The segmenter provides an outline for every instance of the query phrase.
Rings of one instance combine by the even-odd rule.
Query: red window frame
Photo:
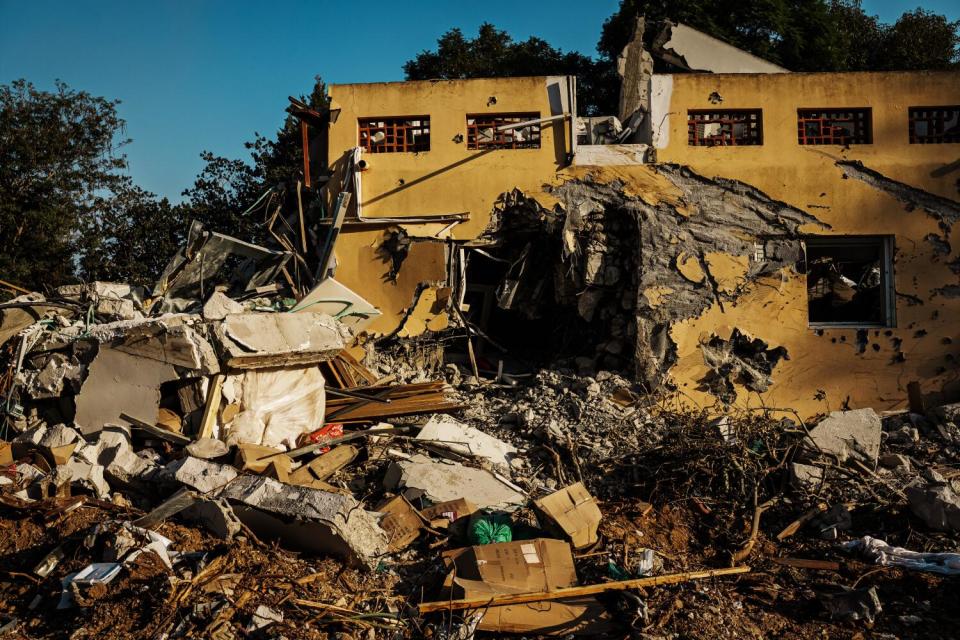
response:
[[[430,147],[430,116],[370,117],[358,119],[358,136],[359,146],[369,153],[413,152],[415,153],[429,151]],[[375,139],[382,133],[382,140]]]
[[[908,113],[909,140],[910,144],[925,144],[960,143],[960,106],[910,107]],[[922,123],[925,129],[925,133],[917,133],[918,125]]]
[[[872,108],[865,108],[826,108],[798,109],[798,144],[803,145],[831,145],[872,144]]]
[[[537,120],[541,117],[539,112],[520,113],[470,114],[466,115],[467,136],[467,148],[471,150],[498,149],[530,149],[541,148],[541,123],[529,124],[521,129],[512,129],[504,131],[496,131],[497,127],[533,120]],[[526,136],[522,140],[517,131],[526,131]]]
[[[762,109],[725,109],[723,110],[688,110],[688,146],[757,146],[763,144],[762,121]],[[718,125],[717,133],[708,133],[707,125]]]

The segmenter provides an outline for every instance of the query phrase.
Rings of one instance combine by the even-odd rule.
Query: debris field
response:
[[[196,227],[154,291],[103,281],[26,294],[1,304],[3,427],[0,451],[0,636],[15,638],[481,638],[506,634],[635,638],[944,638],[955,637],[960,600],[959,404],[880,415],[873,410],[835,411],[810,424],[779,411],[694,412],[668,393],[650,394],[615,371],[591,371],[560,357],[526,375],[479,375],[476,365],[445,363],[439,337],[358,343],[349,324],[284,297],[274,252]],[[191,269],[199,255],[218,262],[238,246],[246,256],[216,278]]]

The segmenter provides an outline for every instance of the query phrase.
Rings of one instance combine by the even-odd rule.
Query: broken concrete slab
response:
[[[88,375],[76,400],[75,422],[84,435],[99,432],[107,424],[130,424],[120,418],[122,412],[149,422],[156,420],[160,401],[160,387],[162,383],[178,379],[178,373],[172,365],[155,360],[136,356],[103,346],[89,368]]]
[[[286,485],[270,478],[250,476],[241,476],[221,490],[220,495],[231,502],[237,517],[260,537],[281,540],[292,547],[314,552],[335,555],[354,565],[374,568],[378,557],[388,552],[388,539],[375,514],[367,511],[352,497],[311,488]]]
[[[236,470],[231,466],[219,464],[191,456],[188,456],[167,464],[164,468],[162,476],[189,487],[203,494],[209,494],[234,480],[238,475]]]
[[[834,411],[810,431],[811,438],[823,452],[837,456],[840,462],[844,462],[851,458],[859,460],[872,468],[876,467],[880,448],[882,427],[880,416],[871,408],[850,411]]]
[[[336,318],[341,322],[356,332],[362,331],[382,313],[355,292],[329,276],[303,297],[291,311],[296,312],[310,311],[324,313]]]
[[[223,498],[199,498],[195,503],[181,512],[186,520],[203,525],[215,535],[224,540],[230,540],[242,530],[241,522],[234,512],[227,500]]]
[[[51,353],[41,369],[21,372],[21,376],[27,395],[34,400],[49,399],[60,397],[65,390],[74,393],[79,391],[87,367],[74,358],[62,353]]]
[[[960,496],[948,485],[935,485],[922,487],[907,487],[906,492],[911,511],[930,528],[937,531],[943,531],[960,530]]]
[[[245,369],[314,364],[330,359],[343,350],[345,344],[339,323],[327,314],[304,311],[297,313],[245,313],[228,315],[215,330],[226,364],[231,367]]]
[[[429,442],[438,447],[466,456],[490,461],[501,473],[510,473],[510,459],[517,454],[517,449],[512,445],[486,434],[479,430],[464,424],[449,415],[438,415],[430,418],[416,437],[417,441]]]
[[[160,468],[155,462],[139,455],[133,450],[130,433],[121,426],[117,425],[108,425],[100,432],[98,441],[94,444],[78,450],[77,455],[89,463],[102,465],[105,469],[105,475],[110,479],[125,485],[132,485],[149,480]]]
[[[202,313],[203,318],[207,320],[223,320],[227,315],[243,313],[245,310],[244,306],[229,297],[221,291],[215,291],[203,306]]]
[[[384,485],[388,490],[403,489],[406,496],[411,500],[422,495],[434,503],[450,501],[466,496],[479,508],[490,508],[513,509],[526,503],[526,497],[489,472],[455,463],[436,461],[422,455],[415,455],[408,460],[392,463],[384,479]]]
[[[110,500],[110,488],[105,479],[104,472],[104,467],[98,464],[91,464],[75,457],[56,467],[53,472],[53,483],[58,486],[64,483],[76,484],[93,493],[99,500]]]
[[[824,470],[822,467],[800,463],[790,463],[791,480],[791,484],[796,488],[808,491],[815,491],[819,489],[824,478]]]

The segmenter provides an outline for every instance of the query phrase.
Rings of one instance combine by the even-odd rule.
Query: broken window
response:
[[[895,318],[892,259],[893,251],[893,236],[839,236],[807,238],[805,242],[805,267],[807,282],[809,323],[813,326],[894,326]]]
[[[960,106],[942,106],[940,107],[910,107],[909,112],[909,143],[916,144],[960,143]]]
[[[364,118],[358,120],[359,132],[359,146],[369,153],[414,152],[430,151],[430,116],[385,117]]]
[[[758,109],[742,109],[738,110],[688,110],[688,145],[693,146],[733,146],[762,145],[762,111]]]
[[[868,144],[872,143],[871,109],[867,108],[843,109],[798,109],[798,142],[802,145],[829,145]]]
[[[525,113],[471,115],[467,115],[467,148],[472,150],[493,149],[513,149],[540,148],[541,132],[541,123],[532,121],[540,120],[540,114],[536,112]]]

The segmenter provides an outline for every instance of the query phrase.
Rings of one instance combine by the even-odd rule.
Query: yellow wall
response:
[[[762,395],[738,388],[739,404],[796,407],[805,416],[842,407],[873,406],[880,410],[904,407],[908,382],[919,380],[925,392],[938,392],[956,376],[960,345],[957,317],[960,300],[933,296],[932,289],[959,282],[944,263],[960,255],[960,241],[949,258],[935,257],[925,235],[940,232],[935,221],[920,210],[910,211],[888,194],[857,179],[844,179],[836,160],[856,160],[890,178],[956,201],[960,168],[951,168],[960,158],[960,145],[909,145],[907,137],[907,107],[960,104],[960,73],[854,73],[850,74],[693,74],[672,76],[672,93],[660,104],[667,116],[653,115],[669,132],[669,144],[657,150],[657,161],[687,165],[700,175],[738,179],[829,224],[831,234],[896,234],[895,280],[897,292],[924,302],[913,306],[898,296],[896,329],[869,331],[866,351],[858,354],[855,329],[826,329],[820,334],[807,326],[805,277],[787,268],[775,278],[752,284],[734,301],[707,309],[700,317],[677,323],[671,331],[680,356],[669,377],[696,403],[712,406],[717,400],[697,388],[706,371],[699,345],[712,334],[727,338],[734,327],[789,351],[790,359],[776,366],[772,390]],[[442,237],[471,240],[483,231],[499,196],[516,188],[552,206],[543,185],[590,175],[601,181],[620,181],[624,192],[650,202],[678,197],[650,167],[565,167],[567,124],[544,125],[540,150],[469,151],[466,147],[466,114],[538,111],[543,117],[552,114],[546,85],[559,79],[539,78],[335,85],[330,88],[334,106],[342,110],[330,133],[330,162],[336,168],[339,158],[358,143],[357,119],[367,116],[431,116],[431,150],[423,153],[363,154],[369,168],[362,173],[364,217],[405,217],[468,213],[470,218],[433,242],[416,243],[395,284],[382,281],[390,266],[375,254],[385,226],[346,226],[335,249],[340,263],[337,278],[369,299],[385,313],[372,327],[374,332],[392,332],[410,307],[418,317],[402,330],[409,335],[444,324],[431,318],[442,306],[446,283]],[[686,109],[763,108],[763,145],[755,147],[687,147]],[[872,107],[874,144],[850,146],[800,146],[797,141],[796,108]],[[733,290],[750,256],[705,255],[710,268],[732,275],[724,287]],[[433,238],[445,225],[403,224],[412,237]],[[670,305],[670,290],[657,290],[658,306]],[[432,285],[418,300],[414,294],[421,283]],[[715,91],[723,98],[719,106],[709,100]]]
[[[681,358],[670,374],[699,403],[712,404],[714,399],[694,387],[706,371],[698,345],[702,336],[714,333],[726,338],[734,326],[775,346],[786,346],[791,359],[776,367],[773,388],[761,399],[765,405],[797,407],[807,414],[838,408],[848,397],[851,407],[903,408],[908,383],[916,379],[929,394],[957,378],[960,343],[960,300],[933,295],[932,290],[959,281],[944,263],[960,256],[960,243],[955,241],[951,257],[936,257],[925,235],[941,233],[935,220],[921,210],[909,211],[890,195],[857,179],[844,179],[837,159],[856,160],[884,176],[957,201],[960,167],[949,167],[960,159],[960,144],[911,145],[908,141],[907,114],[909,106],[960,105],[960,74],[941,72],[908,73],[792,74],[764,75],[673,75],[668,117],[669,145],[656,151],[658,161],[687,165],[704,176],[732,178],[751,184],[772,197],[810,213],[831,226],[829,234],[896,234],[895,281],[897,293],[918,297],[924,304],[912,305],[898,295],[895,330],[869,330],[869,344],[864,354],[857,354],[855,329],[827,329],[820,337],[807,324],[805,278],[789,269],[773,282],[758,283],[724,311],[714,306],[700,317],[674,326],[672,333]],[[874,144],[841,146],[800,146],[797,140],[797,108],[872,107]],[[712,109],[759,108],[763,109],[763,146],[725,147],[696,147],[687,145],[687,109]],[[895,362],[894,338],[901,338],[905,362]],[[739,397],[755,406],[762,402],[757,394],[741,390]],[[723,98],[718,106],[709,101],[714,91]],[[824,400],[816,400],[817,389],[827,392]],[[941,366],[949,373],[937,375]]]
[[[561,76],[513,78],[330,85],[333,107],[342,109],[336,122],[330,128],[329,163],[336,169],[345,153],[358,145],[358,118],[382,116],[430,116],[431,150],[419,153],[363,153],[368,168],[362,172],[362,209],[364,218],[436,216],[467,213],[470,219],[455,226],[442,237],[473,239],[485,229],[498,197],[511,189],[538,190],[565,161],[569,122],[560,121],[542,126],[540,149],[478,151],[467,149],[466,114],[537,112],[544,118],[553,114],[547,87],[565,81]],[[336,278],[362,294],[385,313],[371,327],[372,332],[391,332],[413,302],[418,282],[441,282],[446,277],[441,248],[415,248],[416,253],[430,253],[430,260],[416,264],[412,254],[396,284],[381,284],[381,277],[390,268],[373,255],[383,235],[384,227],[361,228],[356,225],[344,229],[335,249],[342,267],[338,269]],[[447,225],[403,224],[403,228],[413,236],[432,237]]]

